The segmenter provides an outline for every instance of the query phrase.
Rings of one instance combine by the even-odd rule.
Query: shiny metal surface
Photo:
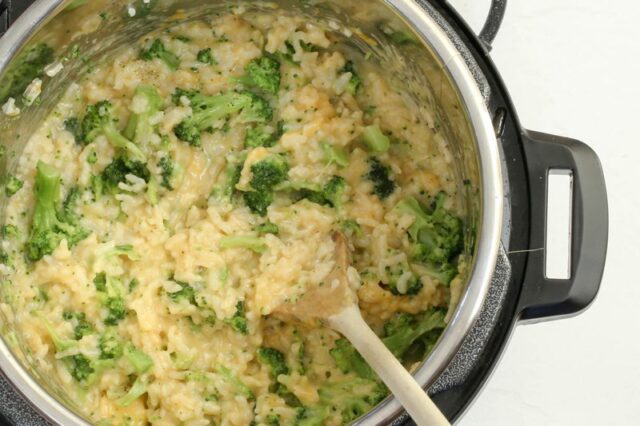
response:
[[[466,288],[448,326],[435,349],[414,375],[425,388],[430,387],[449,364],[473,325],[484,302],[495,266],[503,223],[503,182],[498,147],[490,117],[475,79],[458,50],[433,17],[412,0],[383,0],[365,3],[357,0],[335,0],[304,2],[282,0],[278,2],[283,8],[296,9],[326,23],[337,31],[355,33],[351,38],[355,49],[370,49],[390,73],[408,86],[417,105],[427,103],[437,111],[436,119],[442,124],[457,162],[457,170],[469,225],[468,254],[473,257]],[[179,19],[201,17],[213,8],[222,7],[220,2],[203,3],[195,0],[159,0],[153,13],[146,17],[128,18],[125,11],[128,1],[95,0],[71,12],[63,10],[68,0],[38,0],[8,31],[0,44],[0,72],[4,72],[23,47],[34,41],[48,40],[62,56],[74,43],[83,46],[90,60],[115,52],[119,47],[153,29],[176,22],[175,13],[179,6],[184,11]],[[6,376],[27,399],[52,422],[69,426],[87,423],[62,401],[62,393],[40,376],[19,344],[9,345],[12,327],[7,318],[2,318],[2,341],[0,345],[0,367]],[[2,171],[11,170],[15,159],[37,123],[44,118],[70,81],[83,70],[79,60],[69,62],[61,74],[46,81],[41,104],[24,110],[20,117],[14,119],[0,118],[0,128],[9,149],[17,155],[6,157],[0,165]],[[389,46],[376,28],[382,18],[395,28],[413,32],[423,43],[400,48]],[[395,400],[389,399],[355,424],[390,424],[401,414],[401,408]],[[108,11],[109,19],[102,23],[90,21],[101,11]],[[464,179],[472,182],[469,187],[461,185]],[[256,4],[269,10],[270,4]],[[368,36],[361,36],[353,29],[360,30]]]

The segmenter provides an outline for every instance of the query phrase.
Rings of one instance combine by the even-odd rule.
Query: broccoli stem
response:
[[[379,127],[376,125],[372,125],[364,128],[362,135],[362,139],[370,151],[376,154],[380,154],[384,153],[388,151],[390,147],[390,140],[387,136],[383,134]]]
[[[120,406],[127,407],[147,392],[148,386],[148,378],[145,376],[139,376],[136,380],[127,393],[117,400],[116,403]]]
[[[223,249],[238,248],[244,248],[255,252],[256,253],[260,254],[264,253],[267,249],[266,243],[263,238],[256,237],[252,236],[228,236],[220,239],[219,243],[219,247]]]

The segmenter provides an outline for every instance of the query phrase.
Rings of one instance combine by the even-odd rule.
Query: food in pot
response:
[[[216,425],[341,425],[366,413],[388,395],[385,388],[347,340],[321,324],[305,324],[277,316],[276,307],[296,301],[309,285],[321,284],[334,267],[332,233],[340,229],[352,244],[353,266],[348,272],[365,318],[396,356],[410,368],[425,358],[445,326],[447,311],[461,292],[463,233],[457,184],[446,142],[424,106],[420,107],[369,57],[349,49],[337,33],[299,17],[273,13],[235,13],[187,23],[148,36],[104,63],[94,65],[74,84],[27,145],[5,187],[9,201],[2,233],[3,311],[17,326],[17,335],[38,372],[58,384],[86,417],[101,424]]]

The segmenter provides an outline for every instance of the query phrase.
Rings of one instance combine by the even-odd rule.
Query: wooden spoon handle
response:
[[[450,426],[449,422],[429,397],[427,393],[422,389],[410,374],[387,348],[377,335],[373,332],[363,319],[358,306],[351,306],[339,313],[328,318],[331,327],[345,336],[353,345],[378,375],[403,406],[418,426]]]

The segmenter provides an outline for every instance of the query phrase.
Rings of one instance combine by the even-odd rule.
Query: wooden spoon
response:
[[[447,419],[411,375],[387,348],[362,318],[357,301],[357,296],[349,284],[347,270],[350,264],[350,255],[346,238],[342,233],[336,232],[333,236],[335,247],[335,255],[336,265],[323,284],[307,289],[306,293],[296,302],[279,306],[273,313],[282,316],[292,316],[303,322],[325,320],[329,326],[340,333],[349,340],[387,386],[418,426],[439,426],[450,425]]]

